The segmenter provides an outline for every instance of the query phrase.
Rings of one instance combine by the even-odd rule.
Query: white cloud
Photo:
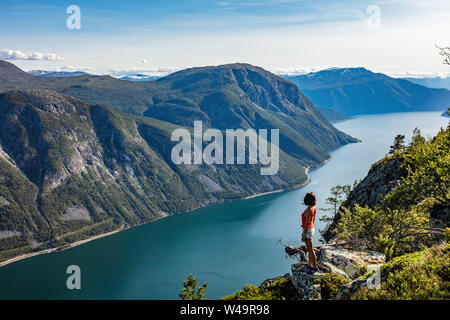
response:
[[[9,60],[22,60],[45,61],[59,61],[63,60],[63,58],[53,53],[43,53],[35,52],[27,54],[22,52],[18,50],[5,49],[1,49],[3,50],[0,50],[0,59]]]

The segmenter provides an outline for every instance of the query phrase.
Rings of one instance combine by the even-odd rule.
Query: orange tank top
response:
[[[311,212],[311,217],[310,222],[307,228],[307,229],[311,229],[314,227],[314,223],[316,214],[316,207],[314,207],[313,206],[312,211],[309,207],[303,211],[301,218],[302,216],[302,223],[301,227],[304,228],[305,228],[306,221],[306,217],[305,214],[307,210],[310,210]]]

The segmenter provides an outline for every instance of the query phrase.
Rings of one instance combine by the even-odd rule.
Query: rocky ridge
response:
[[[316,254],[320,271],[310,274],[304,269],[307,265],[305,257],[306,248],[304,246],[300,247],[286,246],[285,251],[291,257],[298,258],[298,262],[291,265],[291,281],[300,299],[305,300],[320,300],[325,289],[326,284],[323,278],[331,273],[339,276],[347,282],[341,285],[332,299],[340,299],[364,286],[370,288],[374,286],[372,282],[376,278],[367,276],[372,273],[377,274],[381,265],[385,262],[385,255],[376,252],[365,250],[364,245],[356,249],[349,249],[344,246],[336,244],[327,244],[316,248]]]

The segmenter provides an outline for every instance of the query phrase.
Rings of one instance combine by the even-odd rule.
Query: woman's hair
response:
[[[314,193],[313,192],[309,192],[305,195],[304,200],[304,204],[308,206],[312,206],[316,205],[316,198]]]

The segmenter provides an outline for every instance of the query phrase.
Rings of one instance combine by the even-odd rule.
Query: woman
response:
[[[305,195],[304,199],[304,203],[307,207],[302,214],[302,223],[301,227],[303,228],[302,241],[305,242],[308,252],[309,259],[308,264],[308,273],[313,273],[318,271],[317,260],[316,254],[315,254],[312,242],[313,242],[315,232],[314,225],[316,213],[316,198],[313,192],[310,192]]]

